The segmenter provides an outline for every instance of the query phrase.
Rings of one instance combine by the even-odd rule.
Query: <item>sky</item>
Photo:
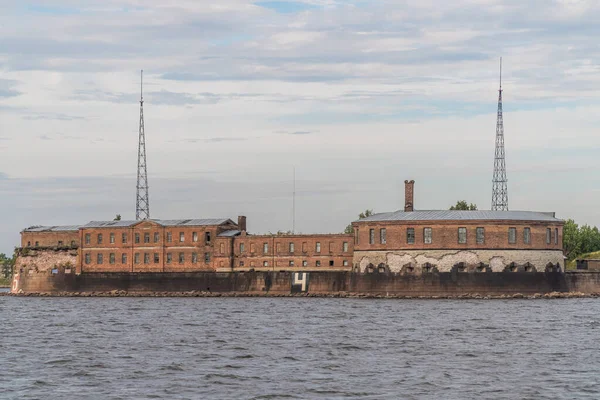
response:
[[[59,0],[53,1],[1,0],[0,5],[0,199],[4,219],[0,227],[0,252],[11,253],[22,229],[32,225],[63,225],[110,219],[120,213],[124,219],[134,219],[139,115],[140,70],[144,69],[144,106],[151,218],[213,218],[247,216],[249,232],[260,233],[292,230],[293,171],[296,177],[295,231],[305,233],[339,232],[363,210],[393,211],[404,207],[404,179],[415,179],[415,209],[446,209],[460,199],[490,209],[499,77],[499,57],[503,57],[503,100],[509,204],[511,210],[556,211],[557,217],[600,226],[600,41],[600,2],[593,0],[344,0],[268,1],[236,0],[167,2],[154,0]]]

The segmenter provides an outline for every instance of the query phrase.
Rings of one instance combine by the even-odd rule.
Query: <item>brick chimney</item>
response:
[[[240,231],[245,232],[246,230],[246,216],[238,216],[238,227]]]
[[[413,180],[405,180],[405,202],[404,211],[406,212],[410,212],[414,210],[414,185],[415,181]]]

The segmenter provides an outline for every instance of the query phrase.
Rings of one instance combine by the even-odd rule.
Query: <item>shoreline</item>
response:
[[[565,292],[537,293],[530,295],[525,295],[520,293],[496,295],[484,295],[476,293],[469,293],[457,295],[408,296],[371,293],[353,293],[349,292],[329,293],[262,293],[228,292],[218,293],[198,291],[178,292],[129,292],[116,290],[105,292],[50,292],[20,293],[2,292],[0,296],[23,297],[120,297],[171,298],[192,297],[215,298],[219,297],[230,298],[343,298],[376,299],[399,299],[412,300],[416,299],[431,300],[453,300],[462,299],[466,300],[475,299],[481,300],[532,299],[562,299],[585,298],[600,298],[600,293]]]

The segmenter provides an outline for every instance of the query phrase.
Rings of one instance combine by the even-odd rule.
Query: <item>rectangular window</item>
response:
[[[302,263],[303,267],[307,267],[308,265],[308,261],[304,260]]]
[[[112,245],[113,244],[115,243],[115,235],[114,233],[110,233],[109,237],[109,241]]]
[[[294,261],[292,260],[289,261],[289,266],[292,267],[294,266]]]
[[[555,242],[554,240],[555,245],[558,245],[559,241],[559,232],[558,228],[555,228]]]
[[[154,235],[154,243],[158,243],[160,240],[160,236],[159,232],[155,232]]]
[[[185,236],[184,232],[180,232],[179,235],[179,242],[184,242],[185,240]]]
[[[307,242],[303,242],[302,245],[302,252],[305,253],[307,252]]]
[[[210,261],[211,256],[209,252],[205,252],[204,257],[204,261],[205,263],[209,263]]]
[[[220,253],[223,254],[224,254],[224,245],[222,242],[220,245]]]
[[[156,264],[160,263],[160,258],[159,253],[154,253],[154,263]]]
[[[356,227],[354,231],[355,235],[355,245],[359,244],[359,229],[357,228]]]
[[[97,237],[97,242],[98,244],[102,244],[103,242],[103,236],[102,234],[98,234]]]
[[[135,233],[135,243],[138,244],[140,243],[140,235],[139,233]]]
[[[91,262],[91,257],[90,253],[86,253],[85,256],[85,262],[86,264],[90,264]]]
[[[127,264],[127,255],[126,253],[122,253],[122,255],[121,260],[122,264]]]
[[[413,228],[407,228],[407,244],[415,244],[415,229]]]
[[[198,234],[197,232],[193,232],[192,234],[193,242],[197,242],[198,240]]]
[[[172,234],[171,232],[167,232],[167,242],[170,243],[172,242]]]
[[[71,241],[70,246],[71,244],[71,246],[73,249],[76,245],[76,241]]]
[[[266,254],[268,253],[268,243],[264,243],[263,246],[263,253]]]
[[[255,245],[256,244],[252,243],[250,245],[250,251],[251,253],[255,253]]]
[[[127,235],[128,234],[124,233],[122,235],[122,242],[123,244],[127,243]]]
[[[197,263],[197,254],[198,253],[194,252],[192,254],[192,263],[195,263],[193,264]]]
[[[319,260],[317,260],[315,264],[317,266],[315,267],[320,267],[321,265],[321,261]]]
[[[99,253],[98,255],[97,253],[97,264],[103,264],[103,254]]]
[[[91,237],[89,233],[87,234],[85,234],[85,244],[90,244],[91,240]]]
[[[109,263],[111,264],[115,264],[115,253],[110,253],[109,258]]]
[[[321,244],[320,242],[316,242],[316,246],[315,251],[318,253],[322,252],[321,251]]]
[[[515,244],[516,242],[516,228],[510,227],[508,231],[508,240],[509,244]]]
[[[185,259],[185,256],[183,252],[180,252],[179,255],[179,262],[180,264],[184,263]]]
[[[263,261],[263,265],[264,267],[268,267],[268,261]]]
[[[295,243],[291,242],[289,244],[289,251],[290,253],[294,253],[295,249],[294,244]]]
[[[150,254],[148,253],[144,253],[144,264],[149,264],[150,262]]]
[[[281,253],[281,247],[280,243],[276,243],[276,253],[279,253],[277,254]]]
[[[347,260],[343,260],[343,266],[348,266],[348,261]]]
[[[343,252],[348,252],[348,242],[343,242]]]
[[[239,261],[239,266],[242,267],[244,266],[244,261]]]
[[[531,244],[531,230],[528,226],[527,228],[524,228],[524,232],[523,239],[525,244]]]
[[[240,253],[244,253],[245,249],[245,245],[244,243],[240,243]]]
[[[206,243],[210,243],[211,241],[211,232],[205,232],[205,241]]]
[[[427,244],[431,244],[432,242],[432,228],[426,227],[423,232],[424,238],[424,243]]]
[[[167,257],[166,262],[167,264],[171,264],[172,262],[172,253],[167,253]]]
[[[369,244],[374,244],[375,242],[375,231],[374,229],[370,229],[369,232]]]
[[[380,243],[382,244],[386,244],[386,230],[385,228],[381,228],[380,231]]]
[[[459,228],[458,229],[458,243],[461,244],[466,244],[467,242],[467,228],[463,227]]]
[[[63,245],[63,241],[58,241],[58,247],[62,247]]]
[[[134,262],[135,264],[139,264],[140,262],[140,253],[135,253],[134,256]]]
[[[36,241],[35,243],[35,247],[38,247],[39,245],[39,241]]]
[[[551,229],[549,228],[547,228],[546,233],[546,242],[547,244],[551,244]]]
[[[483,227],[480,227],[476,228],[476,243],[479,244],[484,244],[485,240],[485,230]]]
[[[150,243],[150,233],[146,232],[145,234],[144,232],[144,243]]]

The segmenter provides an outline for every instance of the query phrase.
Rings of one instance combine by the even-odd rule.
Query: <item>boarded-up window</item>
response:
[[[516,242],[516,228],[512,227],[510,227],[508,231],[508,238],[509,244],[515,244]]]
[[[479,244],[484,244],[485,240],[485,230],[483,227],[480,227],[476,228],[476,243]]]
[[[431,244],[432,242],[432,228],[428,227],[426,227],[423,232],[424,236],[424,243],[427,244]]]
[[[524,228],[524,233],[523,237],[525,245],[526,244],[530,244],[531,242],[531,230],[528,226],[527,228]]]
[[[459,227],[461,228],[458,228],[458,243],[461,244],[466,244],[467,242],[467,228],[463,227]]]
[[[280,243],[277,243],[276,246],[276,252],[279,253],[281,252],[281,248]]]
[[[333,242],[329,242],[329,251],[330,253],[333,252]]]
[[[413,228],[407,228],[407,243],[410,244],[414,244],[415,242],[415,229]]]
[[[224,245],[222,242],[220,245],[220,253],[223,254],[224,254]]]
[[[302,252],[305,253],[307,252],[307,242],[303,242],[302,245]]]

